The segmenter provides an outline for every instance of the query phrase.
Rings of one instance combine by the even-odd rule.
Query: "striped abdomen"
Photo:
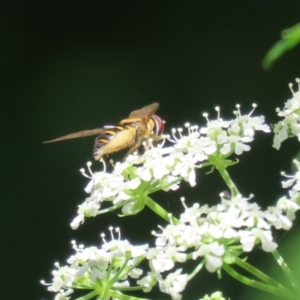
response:
[[[106,126],[105,129],[95,140],[93,151],[93,155],[95,159],[100,155],[101,156],[102,156],[101,151],[101,149],[107,145],[117,134],[125,129],[125,127],[123,126]]]
[[[105,155],[112,153],[117,152],[123,149],[130,148],[130,153],[136,149],[138,144],[137,141],[137,125],[129,125],[127,126],[120,126],[106,127],[104,131],[98,136],[95,142],[93,151],[94,159],[99,160]]]

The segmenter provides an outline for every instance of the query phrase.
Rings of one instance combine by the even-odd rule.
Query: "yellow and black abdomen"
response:
[[[133,146],[135,144],[136,136],[136,126],[111,126],[113,127],[108,127],[96,138],[93,150],[93,155],[95,160],[100,160],[102,156]]]

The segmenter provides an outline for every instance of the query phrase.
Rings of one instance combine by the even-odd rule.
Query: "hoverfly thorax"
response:
[[[117,152],[123,149],[129,148],[129,149],[125,157],[129,154],[138,149],[143,142],[150,138],[157,142],[159,141],[164,130],[164,122],[161,118],[154,114],[159,107],[159,103],[153,103],[130,113],[129,117],[120,121],[119,125],[115,126],[106,126],[102,128],[82,131],[63,136],[56,139],[44,142],[45,143],[53,142],[82,137],[94,135],[98,134],[97,138],[96,138],[93,150],[93,155],[95,160],[99,160],[103,157],[114,152]]]

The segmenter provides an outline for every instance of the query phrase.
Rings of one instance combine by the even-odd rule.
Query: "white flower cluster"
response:
[[[289,179],[282,183],[285,188],[291,187],[288,197],[282,197],[276,205],[263,210],[255,203],[250,202],[251,197],[247,198],[237,195],[238,191],[225,168],[235,163],[227,158],[233,154],[238,155],[250,150],[249,142],[253,142],[255,131],[271,132],[269,126],[265,124],[263,116],[252,116],[256,106],[254,103],[252,111],[246,115],[241,115],[240,106],[234,111],[235,119],[225,122],[220,116],[220,108],[216,108],[218,115],[216,120],[208,120],[208,114],[204,114],[208,124],[204,127],[185,125],[186,129],[174,129],[171,136],[164,136],[163,143],[154,148],[150,139],[144,144],[145,150],[142,155],[133,154],[127,157],[125,161],[114,165],[112,172],[107,172],[103,161],[104,170],[100,172],[91,172],[91,162],[87,164],[89,175],[82,170],[83,175],[91,179],[85,190],[90,196],[79,206],[78,215],[71,224],[72,229],[78,228],[85,218],[118,209],[125,215],[136,214],[147,205],[159,215],[170,222],[166,227],[160,226],[159,232],[152,232],[156,236],[155,247],[149,250],[148,245],[134,246],[119,237],[115,239],[111,228],[111,241],[106,242],[102,234],[103,243],[101,247],[84,247],[73,242],[73,249],[77,252],[69,258],[65,267],[56,263],[52,283],[48,284],[48,290],[56,293],[55,300],[68,300],[75,290],[88,290],[88,294],[79,299],[91,299],[95,297],[103,299],[132,299],[122,292],[141,290],[148,293],[157,282],[160,290],[170,295],[173,300],[180,300],[188,282],[204,267],[210,272],[218,272],[222,267],[234,263],[242,253],[251,251],[257,245],[267,252],[273,252],[277,246],[273,239],[272,229],[290,229],[300,202],[300,162],[295,162],[299,171],[293,176],[283,175]],[[160,190],[176,190],[183,179],[192,186],[196,185],[196,169],[206,166],[216,167],[232,192],[232,196],[221,194],[221,203],[215,206],[201,205],[197,203],[188,208],[182,197],[184,211],[178,220],[153,201],[148,195]],[[299,121],[287,123],[287,118],[293,115],[295,119],[299,110],[295,98],[300,103],[300,92],[293,93],[294,97],[280,114],[286,118],[275,129],[275,138],[278,148],[284,136],[296,131]],[[189,260],[197,262],[194,270],[188,274],[177,266]],[[142,278],[142,270],[138,267],[145,258],[149,261],[150,269]],[[225,300],[221,293],[215,293],[203,299]]]
[[[236,105],[237,110],[233,112],[236,117],[235,119],[228,121],[223,121],[219,115],[217,120],[209,121],[208,119],[208,115],[204,114],[208,122],[207,126],[200,129],[200,134],[205,134],[211,139],[215,141],[218,146],[218,151],[222,154],[227,157],[234,152],[237,156],[241,154],[245,151],[249,151],[250,147],[248,143],[252,142],[254,137],[255,131],[262,131],[267,133],[270,132],[270,128],[268,125],[264,124],[265,120],[264,116],[251,117],[256,107],[256,103],[252,105],[253,109],[248,115],[241,115],[240,109],[240,105]],[[216,112],[220,113],[219,107],[216,107]]]
[[[42,284],[49,285],[48,290],[57,293],[55,300],[63,300],[71,299],[67,296],[73,293],[74,289],[83,288],[90,290],[95,291],[95,296],[100,294],[105,295],[104,299],[109,299],[109,294],[113,299],[115,291],[121,288],[128,288],[129,291],[130,284],[128,280],[128,275],[133,279],[138,279],[142,274],[142,270],[136,267],[145,257],[148,249],[148,245],[136,246],[131,245],[128,241],[114,238],[112,233],[112,241],[106,242],[102,233],[103,244],[101,248],[93,247],[85,247],[82,245],[77,245],[75,241],[71,242],[76,253],[67,260],[68,265],[60,267],[58,263],[55,264],[57,269],[52,272],[53,276],[52,284],[46,284],[43,280]],[[115,230],[119,233],[119,228]],[[113,229],[110,228],[111,234]]]
[[[185,210],[177,224],[169,224],[164,228],[160,227],[161,232],[155,232],[156,240],[156,247],[149,250],[147,257],[150,261],[150,265],[153,272],[159,274],[173,269],[177,263],[182,263],[189,259],[200,260],[199,264],[205,265],[206,269],[210,272],[215,272],[222,267],[223,263],[233,263],[235,257],[244,252],[249,252],[253,249],[255,245],[260,245],[263,250],[267,252],[273,251],[277,246],[273,239],[271,230],[272,228],[289,230],[292,225],[291,218],[297,208],[288,201],[281,200],[275,207],[270,207],[264,211],[255,203],[250,203],[249,199],[238,196],[227,199],[221,194],[221,203],[215,206],[210,207],[207,205],[200,206],[197,202],[189,208],[184,204]]]
[[[273,147],[279,150],[281,143],[289,137],[296,136],[300,142],[300,79],[296,78],[296,82],[298,85],[298,90],[296,93],[292,88],[292,83],[289,84],[293,97],[286,102],[282,111],[278,107],[276,110],[278,116],[283,117],[283,120],[278,122],[274,127],[274,132],[275,134],[273,142]]]
[[[269,132],[270,128],[264,122],[264,116],[252,117],[254,109],[247,115],[241,115],[239,104],[234,112],[236,118],[230,121],[222,121],[218,107],[218,119],[209,121],[206,113],[205,115],[208,122],[207,127],[200,128],[186,124],[188,134],[184,135],[182,129],[172,130],[172,137],[165,137],[164,143],[152,148],[150,141],[144,146],[148,148],[141,156],[135,154],[131,155],[122,163],[117,163],[111,173],[105,171],[92,173],[89,162],[88,167],[90,175],[83,172],[85,176],[92,179],[85,190],[91,195],[79,206],[78,215],[70,225],[74,230],[83,222],[85,217],[94,216],[115,209],[122,208],[123,215],[137,214],[145,205],[145,196],[159,190],[176,190],[181,180],[189,182],[191,186],[195,186],[196,182],[195,168],[199,168],[205,160],[207,165],[213,165],[217,159],[225,159],[233,153],[238,155],[250,149],[248,143],[252,141],[256,130]],[[110,208],[106,209],[101,208],[102,202],[110,202]],[[166,139],[172,142],[171,146],[163,147]]]
[[[300,200],[300,162],[296,160],[293,161],[293,162],[298,170],[294,175],[287,175],[283,172],[282,171],[282,175],[289,179],[285,181],[282,182],[283,189],[284,188],[288,188],[292,187],[289,191],[289,198],[284,197],[280,199],[283,199],[289,203],[289,207],[287,207],[291,214],[290,218],[293,220],[295,219],[295,215],[293,214],[292,207],[293,207],[295,212],[298,208],[299,210]]]

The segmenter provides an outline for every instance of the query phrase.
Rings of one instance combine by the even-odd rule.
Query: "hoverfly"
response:
[[[152,138],[155,143],[159,141],[164,130],[164,122],[161,118],[153,114],[159,109],[159,103],[153,103],[130,113],[129,117],[120,121],[119,125],[115,126],[107,126],[95,129],[82,131],[70,134],[48,141],[42,143],[48,143],[94,135],[98,135],[95,141],[93,151],[93,156],[95,160],[99,160],[104,156],[124,149],[129,148],[128,152],[126,153],[125,157],[139,148],[143,141],[147,141],[147,139]]]

